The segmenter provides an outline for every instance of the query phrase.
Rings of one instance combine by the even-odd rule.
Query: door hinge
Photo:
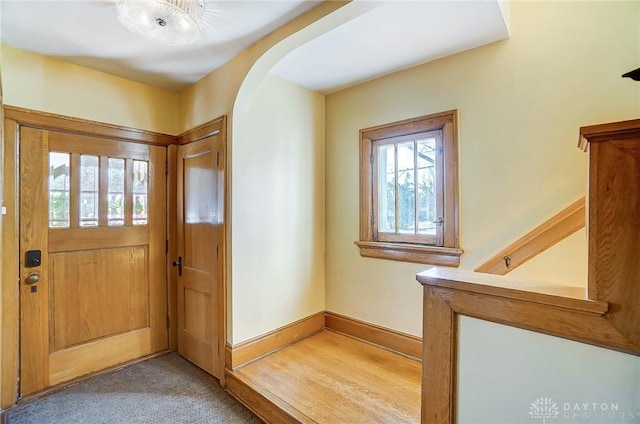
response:
[[[216,257],[218,260],[219,256],[219,245],[217,245],[216,248]]]
[[[217,165],[219,168],[220,164],[220,153],[218,150],[217,155]]]
[[[168,176],[168,161],[165,161],[165,175]]]
[[[218,339],[217,341],[217,351],[219,357],[220,355],[220,343]]]
[[[169,249],[169,244],[168,240],[165,240],[165,254],[167,254]]]

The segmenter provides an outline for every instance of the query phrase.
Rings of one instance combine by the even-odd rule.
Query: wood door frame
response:
[[[184,133],[176,138],[178,145],[183,145],[201,140],[218,133],[221,140],[220,169],[222,173],[223,201],[223,227],[219,242],[221,252],[217,291],[218,305],[218,332],[217,336],[222,349],[218,372],[221,386],[226,386],[224,345],[226,345],[227,335],[227,253],[226,244],[228,215],[227,156],[227,117],[223,115]],[[169,218],[167,232],[169,240],[169,258],[177,258],[178,247],[177,226],[177,146],[170,146],[168,153],[169,163],[169,175],[172,189],[168,197],[169,207],[168,214]],[[170,340],[177,346],[177,270],[169,264],[167,265],[171,268],[168,272],[170,284],[170,295],[173,296],[169,304],[171,308],[175,308],[171,312]],[[172,350],[174,345],[170,343]]]
[[[3,254],[1,259],[0,282],[0,333],[2,340],[0,351],[0,408],[4,409],[15,403],[18,399],[19,351],[19,293],[18,286],[19,264],[19,177],[18,179],[20,128],[24,126],[69,133],[86,135],[132,142],[163,146],[167,147],[167,161],[171,164],[172,152],[177,152],[177,144],[182,138],[186,140],[201,133],[205,126],[199,127],[178,137],[170,135],[37,111],[9,106],[3,106],[4,116],[3,123],[4,133],[3,164],[2,179],[4,203],[8,213],[2,217],[1,245]],[[168,228],[175,227],[175,223],[168,225],[176,215],[170,213],[176,210],[175,201],[175,173],[169,173],[167,183],[167,216]],[[176,286],[169,273],[167,285],[169,292],[169,302],[168,306],[170,325],[169,334],[177,333],[177,321],[171,313],[176,307],[170,303],[175,301],[175,296],[170,290]],[[226,117],[211,122],[217,124],[222,136],[226,136]],[[224,299],[225,318],[223,324],[226,339],[226,296]],[[169,231],[166,236],[175,243]],[[226,148],[226,138],[224,144]]]

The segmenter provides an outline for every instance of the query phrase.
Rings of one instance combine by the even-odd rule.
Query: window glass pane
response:
[[[417,147],[418,181],[418,233],[423,234],[436,235],[436,221],[438,217],[436,215],[436,156],[435,152],[436,146],[436,141],[434,137],[428,139],[418,140],[416,143]]]
[[[141,161],[133,160],[133,209],[133,225],[143,225],[147,224],[148,216],[148,202],[148,163],[145,161]]]
[[[395,233],[395,150],[394,145],[383,145],[378,148],[378,161],[379,165],[378,174],[379,178],[378,187],[378,231]]]
[[[398,167],[398,182],[397,186],[398,196],[398,233],[402,233],[415,234],[415,188],[414,173],[415,169],[414,154],[414,141],[397,143]]]
[[[80,155],[80,200],[79,205],[80,211],[80,226],[86,227],[91,226],[98,226],[98,212],[99,162],[98,156]]]
[[[70,155],[66,153],[49,152],[49,227],[69,227],[69,211],[70,175],[69,171],[70,159]]]
[[[124,167],[125,162],[124,159],[109,158],[108,187],[108,225],[113,226],[119,226],[124,225],[124,182],[125,178]]]

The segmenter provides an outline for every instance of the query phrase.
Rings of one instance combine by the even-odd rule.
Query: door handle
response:
[[[39,282],[40,278],[39,274],[37,273],[32,273],[34,274],[30,274],[25,280],[25,283],[29,285],[35,284],[35,283]]]
[[[181,276],[182,276],[182,258],[183,257],[179,256],[177,261],[173,261],[172,265],[175,267],[177,266],[178,268],[178,275]]]

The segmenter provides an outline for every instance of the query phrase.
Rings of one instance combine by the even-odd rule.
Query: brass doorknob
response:
[[[39,282],[40,277],[38,273],[33,273],[26,278],[25,283],[30,285]]]

